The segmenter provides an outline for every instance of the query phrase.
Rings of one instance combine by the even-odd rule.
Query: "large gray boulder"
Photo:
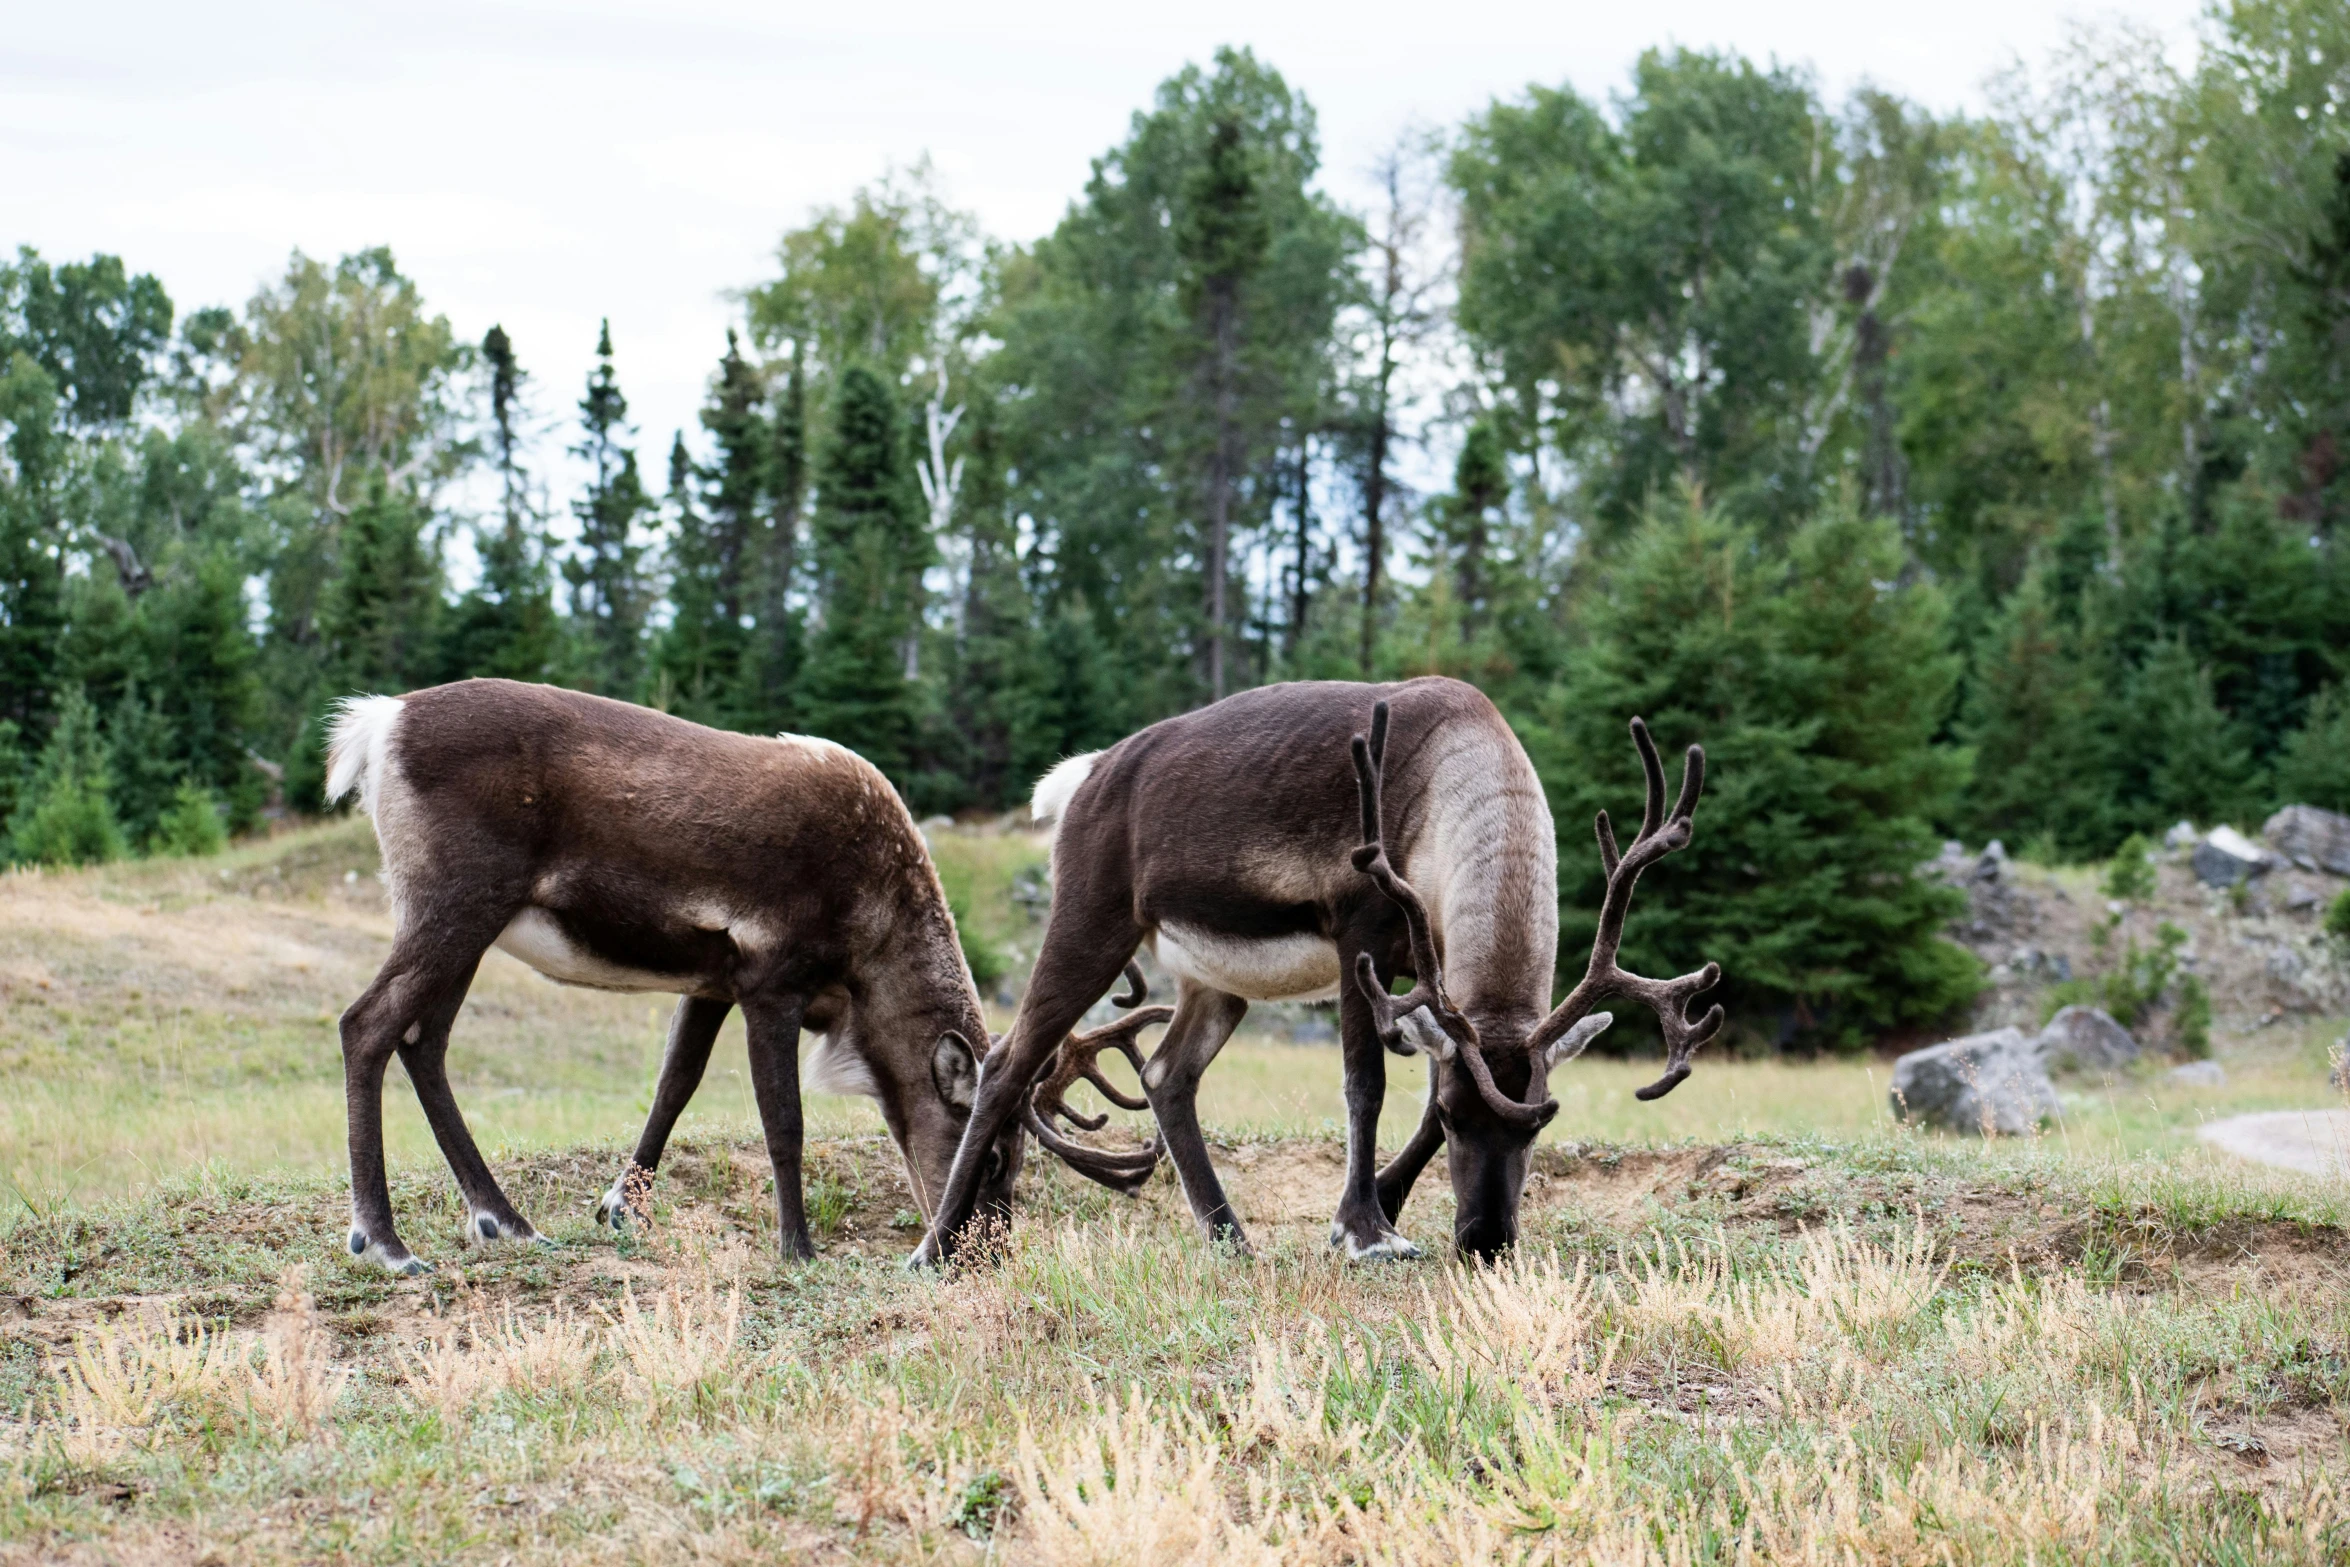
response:
[[[2264,874],[2273,867],[2275,861],[2268,851],[2230,827],[2224,825],[2212,829],[2195,848],[2191,863],[2196,876],[2208,886],[2227,887]]]
[[[2267,820],[2262,829],[2262,838],[2274,853],[2304,870],[2319,870],[2350,877],[2350,817],[2298,803],[2279,810]]]
[[[2103,1009],[2083,1005],[2072,1005],[2059,1009],[2039,1035],[2036,1045],[2044,1065],[2053,1070],[2109,1071],[2125,1066],[2139,1057],[2140,1045],[2130,1033]]]
[[[1946,1042],[1905,1054],[1894,1065],[1889,1101],[1896,1119],[1977,1135],[2027,1136],[2062,1113],[2057,1094],[2040,1056],[2036,1040],[2011,1027]]]

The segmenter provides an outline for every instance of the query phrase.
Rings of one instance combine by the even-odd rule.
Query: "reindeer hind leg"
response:
[[[1246,1000],[1186,980],[1180,984],[1176,1013],[1141,1077],[1164,1143],[1193,1212],[1210,1240],[1229,1242],[1244,1253],[1250,1250],[1244,1231],[1213,1166],[1197,1112],[1196,1098],[1199,1081],[1247,1012]]]
[[[353,1255],[372,1258],[393,1272],[411,1275],[427,1270],[402,1242],[393,1220],[383,1146],[381,1085],[391,1057],[400,1056],[467,1206],[470,1239],[485,1238],[474,1231],[484,1214],[504,1233],[536,1234],[500,1192],[461,1118],[443,1067],[448,1037],[480,958],[505,921],[479,907],[426,906],[406,909],[391,953],[374,981],[341,1017],[353,1192],[353,1220],[349,1243]]]

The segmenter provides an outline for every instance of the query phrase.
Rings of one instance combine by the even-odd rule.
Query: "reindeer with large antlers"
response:
[[[1669,1093],[1722,1022],[1719,1006],[1692,1018],[1693,1001],[1719,979],[1714,965],[1662,982],[1623,972],[1615,959],[1638,876],[1690,840],[1703,774],[1702,751],[1691,746],[1678,803],[1667,813],[1663,769],[1644,724],[1632,723],[1648,786],[1641,832],[1620,852],[1604,813],[1596,825],[1607,885],[1597,938],[1581,981],[1556,1008],[1548,1006],[1557,946],[1556,855],[1551,818],[1533,767],[1502,716],[1478,690],[1446,678],[1381,686],[1308,682],[1260,688],[1153,726],[1104,751],[1065,762],[1037,786],[1035,814],[1058,818],[1055,893],[1044,942],[1018,1019],[985,1065],[965,1138],[917,1261],[948,1257],[970,1215],[988,1137],[1033,1109],[1028,1090],[1060,1040],[1142,944],[1180,983],[1169,1031],[1139,1069],[1144,1093],[1196,1216],[1212,1236],[1244,1239],[1199,1130],[1195,1088],[1253,1000],[1339,999],[1347,1112],[1347,1168],[1331,1238],[1352,1259],[1418,1255],[1394,1226],[1412,1186],[1438,1148],[1445,1147],[1457,1205],[1455,1242],[1464,1253],[1487,1257],[1513,1243],[1532,1142],[1557,1111],[1546,1076],[1613,1021],[1596,1007],[1612,998],[1639,1001],[1658,1012],[1667,1048],[1666,1072],[1641,1098]],[[1383,1170],[1375,1167],[1374,1140],[1384,1093],[1383,1049],[1431,1058],[1431,1092],[1416,1134]],[[1064,1054],[1052,1103],[1075,1071]]]

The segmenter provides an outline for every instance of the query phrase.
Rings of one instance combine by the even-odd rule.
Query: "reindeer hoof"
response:
[[[416,1277],[430,1271],[430,1265],[408,1253],[404,1247],[375,1241],[362,1230],[353,1229],[347,1239],[352,1256],[372,1260],[394,1275],[400,1277]]]
[[[633,1225],[644,1228],[650,1228],[649,1194],[653,1178],[651,1173],[632,1162],[599,1199],[595,1215],[595,1222],[619,1233]]]
[[[524,1242],[542,1239],[527,1222],[517,1219],[510,1223],[484,1211],[469,1211],[461,1226],[461,1236],[468,1245],[487,1246],[502,1241]]]
[[[1366,1240],[1359,1239],[1342,1226],[1333,1224],[1331,1246],[1341,1250],[1350,1263],[1374,1263],[1420,1259],[1423,1255],[1422,1248],[1391,1228]]]

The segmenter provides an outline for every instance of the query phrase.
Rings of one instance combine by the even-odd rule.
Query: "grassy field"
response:
[[[19,1202],[42,1210],[132,1194],[184,1172],[329,1174],[343,1165],[343,1106],[335,1017],[371,976],[390,940],[372,839],[363,821],[303,831],[206,861],[144,862],[64,875],[20,873],[0,879],[0,1175]],[[484,1149],[510,1154],[594,1142],[623,1151],[647,1108],[668,1008],[661,1000],[557,988],[493,950],[454,1031],[450,1072]],[[1562,1109],[1548,1140],[1669,1143],[1780,1135],[1864,1138],[1887,1132],[1883,1062],[1706,1061],[1694,1079],[1656,1106],[1631,1099],[1653,1065],[1591,1058],[1556,1078]],[[2326,1104],[2325,1059],[2341,1020],[2316,1020],[2220,1041],[2229,1081],[2218,1089],[2173,1085],[2158,1072],[2069,1086],[2061,1143],[2076,1153],[2203,1160],[2192,1127],[2209,1116]],[[1287,1044],[1246,1025],[1202,1088],[1210,1123],[1234,1135],[1334,1134],[1339,1107],[1337,1051]],[[1034,925],[1010,897],[1015,877],[1043,853],[1025,837],[946,833],[938,846],[949,889],[984,943],[1015,960],[1034,954]],[[747,1135],[755,1126],[737,1021],[730,1021],[703,1091],[682,1126],[689,1133]],[[395,1063],[387,1091],[387,1131],[394,1161],[437,1163],[430,1135]],[[1417,1061],[1391,1061],[1387,1136],[1408,1135],[1426,1080]],[[881,1130],[866,1101],[811,1097],[818,1134],[855,1135]]]
[[[1537,1164],[1521,1261],[1480,1276],[1441,1262],[1349,1271],[1322,1242],[1340,1168],[1336,1051],[1245,1032],[1202,1094],[1255,1258],[1205,1248],[1167,1172],[1129,1203],[1031,1161],[1019,1220],[986,1264],[934,1279],[895,1266],[917,1237],[897,1160],[862,1101],[816,1100],[810,1186],[821,1260],[784,1269],[733,1035],[663,1168],[651,1233],[617,1241],[585,1218],[634,1135],[655,1073],[662,1007],[551,986],[493,953],[455,1034],[458,1094],[510,1190],[559,1248],[461,1250],[449,1181],[397,1069],[386,1094],[403,1230],[439,1271],[396,1282],[346,1258],[337,1014],[373,971],[390,933],[364,825],[346,823],[198,860],[0,882],[0,1561],[998,1559],[1016,1561],[2341,1561],[2350,1551],[2350,1303],[2343,1189],[2222,1161],[2191,1136],[2205,1116],[2322,1104],[2328,1020],[2219,1039],[2225,1087],[2183,1089],[2152,1073],[2070,1088],[2060,1133],[1987,1147],[1892,1128],[1880,1062],[1712,1062],[1659,1106],[1633,1102],[1646,1063],[1583,1061],[1555,1082],[1564,1106]],[[1012,890],[1039,850],[1023,838],[948,834],[937,845],[950,891],[980,936],[1017,962],[1035,935]],[[1404,1222],[1425,1243],[1448,1233],[1440,1169]],[[1408,1133],[1423,1079],[1394,1062],[1387,1138]]]

